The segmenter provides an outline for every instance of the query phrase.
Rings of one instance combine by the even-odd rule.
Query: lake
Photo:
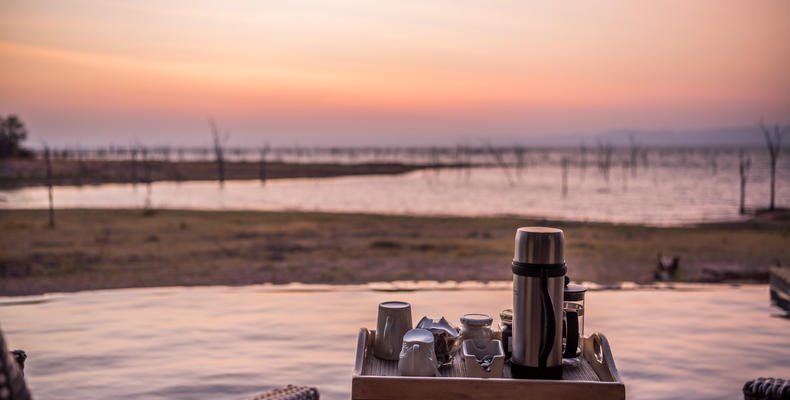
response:
[[[738,154],[733,148],[719,153],[657,150],[634,167],[619,159],[606,174],[591,160],[584,164],[575,158],[565,170],[561,159],[570,159],[572,154],[556,151],[533,155],[518,169],[510,160],[508,168],[482,167],[416,171],[400,175],[361,176],[273,180],[228,181],[222,188],[214,181],[180,182],[155,182],[149,188],[145,185],[119,184],[54,188],[55,208],[140,208],[147,204],[155,208],[227,210],[291,210],[390,214],[480,216],[512,215],[563,220],[670,225],[739,220],[739,191]],[[769,199],[769,175],[767,158],[755,150],[747,184],[746,208],[767,207]],[[46,208],[48,204],[47,191],[42,186],[0,191],[0,208]],[[790,157],[783,157],[777,167],[776,206],[790,206]]]
[[[443,315],[458,326],[462,313],[479,312],[495,316],[513,303],[510,282],[424,283],[411,284],[410,291],[392,292],[399,284],[382,283],[356,286],[304,285],[128,289],[0,299],[0,321],[10,347],[27,350],[26,378],[36,399],[136,399],[243,398],[283,384],[316,385],[323,399],[348,399],[358,328],[375,327],[377,303],[388,300],[410,301],[415,322],[424,315],[436,318]],[[776,316],[769,304],[767,285],[713,285],[667,284],[654,288],[626,284],[622,290],[595,290],[587,293],[585,332],[601,331],[608,337],[629,399],[707,399],[742,398],[741,389],[745,381],[762,376],[790,377],[790,320]]]

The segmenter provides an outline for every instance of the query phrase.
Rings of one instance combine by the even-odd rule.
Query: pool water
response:
[[[310,285],[216,287],[127,289],[0,299],[0,323],[10,347],[27,351],[26,378],[36,399],[138,399],[218,398],[241,399],[284,384],[317,386],[323,399],[349,399],[357,335],[361,327],[375,328],[377,303],[393,299],[411,302],[414,323],[424,315],[436,318],[444,316],[457,325],[462,314],[473,312],[495,316],[513,303],[509,282],[413,285],[408,291],[393,291],[393,285],[326,286]],[[769,306],[767,285],[665,285],[659,289],[634,286],[630,289],[589,291],[586,300],[585,333],[603,332],[609,340],[629,399],[706,399],[741,398],[742,384],[759,376],[790,377],[790,322]]]

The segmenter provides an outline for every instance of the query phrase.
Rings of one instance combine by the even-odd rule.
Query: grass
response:
[[[0,210],[0,295],[18,295],[106,288],[215,284],[238,285],[268,282],[349,283],[395,280],[506,280],[512,277],[510,269],[515,229],[520,226],[549,225],[565,229],[569,274],[575,281],[652,281],[658,252],[680,258],[679,281],[718,280],[717,272],[730,271],[729,279],[741,277],[762,280],[772,264],[790,265],[790,223],[785,214],[738,223],[700,225],[696,227],[661,228],[632,225],[593,224],[504,218],[450,218],[292,212],[158,211],[146,216],[141,210],[57,210],[55,230],[48,229],[46,211],[34,210]]]

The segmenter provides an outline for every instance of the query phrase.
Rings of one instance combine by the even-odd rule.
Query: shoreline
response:
[[[492,281],[488,282],[470,281],[447,281],[443,282],[433,281],[394,281],[392,282],[374,282],[355,284],[310,283],[294,282],[278,284],[268,283],[260,283],[244,285],[202,285],[186,286],[182,285],[164,286],[149,286],[106,289],[93,289],[64,292],[66,291],[14,296],[0,296],[0,307],[22,305],[47,303],[63,296],[76,295],[105,295],[110,293],[144,291],[167,293],[171,291],[190,290],[202,290],[206,291],[236,289],[270,293],[343,293],[363,292],[376,293],[448,292],[463,291],[512,291],[512,281]],[[752,282],[665,282],[639,283],[627,281],[602,284],[584,281],[582,282],[571,282],[584,285],[588,292],[625,291],[679,291],[686,292],[716,290],[723,288],[762,287],[768,288],[768,283]]]
[[[566,254],[571,280],[605,283],[617,282],[647,283],[656,281],[658,252],[667,257],[677,256],[680,260],[678,272],[669,279],[678,282],[766,282],[770,265],[790,265],[790,246],[786,245],[790,228],[786,213],[739,222],[711,223],[688,227],[667,227],[541,220],[510,217],[431,217],[303,212],[155,210],[75,209],[55,211],[56,229],[48,229],[46,210],[0,210],[0,227],[4,231],[0,259],[0,297],[60,292],[138,287],[273,284],[300,282],[307,284],[363,284],[386,281],[491,282],[511,279],[512,235],[518,226],[551,225],[566,230]]]
[[[166,161],[90,160],[52,159],[53,186],[74,186],[104,184],[145,184],[151,182],[169,181],[174,182],[199,181],[219,181],[217,163],[213,161]],[[319,178],[364,175],[385,175],[400,174],[422,169],[439,168],[457,168],[467,166],[463,164],[412,164],[383,162],[355,163],[290,163],[277,161],[259,162],[235,161],[231,162],[225,161],[224,166],[224,180],[260,180],[296,178]],[[45,161],[41,159],[17,159],[0,160],[0,189],[10,189],[35,186],[42,186],[47,184]]]

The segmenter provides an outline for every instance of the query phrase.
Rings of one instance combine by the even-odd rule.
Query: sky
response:
[[[520,1],[302,0],[277,1],[133,0],[4,0],[0,2],[0,115],[18,114],[27,125],[31,141],[58,146],[125,144],[205,145],[211,141],[208,119],[213,117],[234,145],[365,145],[474,144],[483,141],[524,144],[554,138],[594,138],[608,132],[655,132],[656,137],[736,130],[759,136],[758,121],[790,123],[790,2],[783,0]]]

